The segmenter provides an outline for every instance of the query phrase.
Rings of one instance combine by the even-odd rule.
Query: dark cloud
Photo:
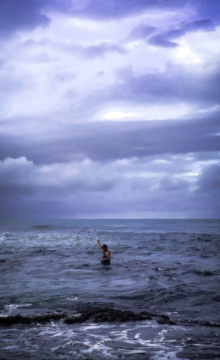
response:
[[[148,102],[152,103],[154,100],[174,104],[178,102],[183,102],[201,104],[204,106],[204,104],[211,105],[220,104],[220,72],[218,67],[218,63],[212,63],[212,70],[206,74],[206,67],[198,72],[195,66],[185,67],[168,63],[166,71],[158,73],[158,72],[139,75],[135,75],[131,68],[117,70],[117,76],[123,83],[116,86],[112,91],[115,95],[115,99],[126,100],[124,99],[140,102]]]
[[[40,207],[41,209],[41,215],[54,214],[62,217],[61,209],[63,209],[63,215],[68,213],[70,209],[79,211],[83,209],[85,211],[90,201],[89,196],[96,194],[103,194],[109,192],[115,185],[111,178],[107,175],[102,177],[97,177],[93,170],[89,172],[85,166],[79,164],[79,173],[73,173],[72,176],[68,176],[68,182],[66,179],[67,175],[61,176],[66,169],[65,165],[52,165],[52,169],[47,168],[45,169],[44,165],[38,166],[29,161],[24,157],[16,159],[7,158],[2,162],[0,162],[0,217],[14,216],[18,217],[23,216],[32,217],[36,215],[40,216]],[[69,165],[68,172],[72,167],[78,165],[73,163]],[[70,198],[72,203],[68,204],[70,200]]]
[[[138,174],[128,178],[124,177],[123,166],[114,178],[111,178],[112,168],[105,165],[105,176],[101,181],[99,169],[92,173],[87,170],[81,178],[73,174],[70,182],[65,185],[65,176],[54,184],[53,178],[45,177],[45,173],[34,164],[30,164],[24,159],[5,159],[5,165],[0,162],[0,209],[1,217],[48,217],[53,216],[62,218],[82,214],[98,214],[126,212],[129,217],[129,211],[144,212],[172,211],[175,216],[182,215],[196,215],[196,217],[213,217],[218,218],[220,214],[220,205],[218,200],[220,193],[220,175],[219,166],[213,165],[203,170],[193,181],[180,179],[176,175],[174,170],[167,175],[161,177],[159,172],[152,177],[142,177]],[[61,166],[55,170],[58,177],[66,169]],[[130,163],[130,171],[135,170],[134,164]],[[144,166],[149,161],[146,157]]]
[[[45,49],[46,48],[50,50],[55,50],[58,48],[63,52],[71,53],[82,56],[88,59],[92,59],[96,57],[100,57],[102,58],[106,53],[113,52],[123,55],[125,55],[129,52],[123,48],[123,46],[116,44],[108,42],[101,42],[98,44],[86,46],[74,45],[58,42],[52,43],[45,39],[39,42],[34,41],[30,39],[26,41],[21,45],[25,48],[30,48],[37,47]],[[37,56],[40,57],[40,55]]]
[[[50,0],[46,1],[42,0],[1,0],[0,5],[0,34],[3,36],[12,34],[17,31],[24,30],[31,30],[39,26],[44,26],[50,24],[50,20],[46,13],[53,11],[60,11],[69,15],[89,17],[98,19],[115,18],[122,17],[134,13],[140,12],[147,8],[160,6],[161,1],[149,0],[148,1],[142,0],[121,0],[120,2],[113,0],[93,0],[77,2],[69,0]],[[176,7],[175,0],[167,0],[165,6],[169,8],[172,7]]]
[[[196,209],[196,203],[200,209],[201,214],[200,217],[207,218],[207,208],[209,209],[208,214],[209,212],[208,218],[218,218],[219,220],[220,214],[220,204],[219,200],[220,196],[220,163],[218,164],[211,165],[205,167],[202,172],[198,179],[197,184],[196,182],[197,188],[193,194],[194,206]]]
[[[213,22],[215,26],[218,26],[220,23],[220,4],[219,0],[213,0],[211,3],[209,0],[205,0],[201,1],[197,0],[199,1],[191,1],[190,3],[192,10],[195,14],[195,18],[198,20],[206,18],[212,19]]]
[[[67,45],[59,44],[55,44],[55,47],[59,46],[62,50],[72,53],[78,54],[88,59],[97,58],[95,57],[100,57],[102,58],[106,53],[113,52],[120,53],[118,54],[124,55],[128,53],[129,52],[122,47],[122,46],[105,42],[96,45],[84,46]]]
[[[184,6],[185,2],[176,4],[178,3],[174,0],[123,0],[120,1],[116,0],[83,0],[75,3],[70,0],[58,0],[54,1],[52,0],[49,2],[50,6],[56,6],[59,10],[75,16],[85,16],[99,20],[106,19],[119,18],[131,15],[140,13],[148,9],[156,9],[154,8],[165,9],[180,8]]]
[[[171,176],[165,175],[167,176],[163,176],[160,180],[160,187],[167,191],[172,192],[180,191],[184,191],[185,189],[189,188],[189,182],[186,181],[181,179],[173,178]]]
[[[219,0],[213,0],[211,3],[210,0],[189,0],[191,1],[183,0],[179,1],[173,0],[123,0],[120,1],[116,0],[85,0],[74,2],[71,0],[51,0],[46,3],[46,6],[50,6],[66,13],[76,16],[84,16],[100,20],[104,19],[121,18],[131,15],[138,14],[151,9],[160,11],[167,10],[175,10],[182,11],[184,8],[189,9],[190,13],[189,15],[194,17],[198,22],[206,17],[214,19],[215,23],[216,24],[220,23],[220,5]],[[199,24],[199,26],[207,26],[207,24]]]
[[[158,46],[172,48],[179,46],[178,43],[173,42],[172,40],[184,35],[184,30],[176,29],[174,30],[170,30],[165,33],[153,36],[149,39],[148,43]]]
[[[201,19],[203,20],[198,20],[193,22],[189,22],[185,23],[183,27],[183,31],[188,32],[193,32],[199,30],[209,31],[213,31],[215,28],[213,21],[210,19]]]
[[[132,30],[128,36],[128,38],[135,39],[146,38],[154,32],[155,32],[157,28],[152,26],[144,25],[146,24],[142,24],[137,27],[133,28]]]
[[[170,41],[163,37],[165,36],[162,35],[156,35],[158,36],[151,37],[149,41],[148,40],[149,44],[150,44],[166,48],[175,48],[179,45],[177,43]]]
[[[193,10],[195,21],[188,25],[188,30],[185,27],[185,31],[194,31],[199,28],[209,30],[212,26],[209,20],[203,18],[205,16],[213,20],[215,25],[220,24],[220,5],[218,0],[212,0],[211,5],[209,0],[180,1],[172,0],[120,0],[84,0],[80,1],[64,0],[12,0],[1,0],[0,7],[0,34],[5,36],[20,30],[31,30],[39,26],[44,26],[49,24],[50,20],[47,14],[51,12],[58,11],[74,16],[79,16],[92,18],[100,20],[118,18],[140,13],[149,9],[168,10],[173,9],[181,11],[186,6],[191,6]],[[152,29],[143,26],[136,30],[136,35],[142,36],[153,29]]]
[[[17,31],[22,30],[31,30],[39,26],[45,26],[49,24],[51,20],[47,16],[41,13],[42,1],[24,0],[1,0],[0,5],[0,36],[6,36]]]
[[[38,164],[43,163],[63,162],[74,160],[82,160],[85,158],[89,158],[95,161],[107,161],[133,157],[142,158],[146,156],[151,156],[165,154],[184,154],[191,153],[220,151],[220,146],[219,137],[214,134],[220,133],[219,113],[214,116],[207,118],[184,120],[180,121],[170,120],[162,121],[130,122],[126,123],[120,122],[98,122],[84,124],[66,125],[64,129],[62,122],[56,130],[51,124],[51,129],[41,130],[41,138],[36,137],[35,133],[31,136],[22,135],[22,131],[17,138],[16,124],[7,120],[7,123],[0,139],[0,148],[1,160],[8,156],[14,158],[24,156]],[[27,122],[29,127],[36,127],[35,122],[28,118]],[[26,121],[20,121],[19,122],[19,129],[25,128]],[[7,127],[12,130],[7,133]]]
[[[99,44],[85,47],[78,47],[79,51],[84,55],[89,58],[100,57],[102,57],[105,53],[110,52],[114,52],[124,55],[128,53],[123,47],[115,44],[103,43]]]
[[[8,105],[14,108],[11,113],[43,113],[50,107],[54,115],[27,118],[23,117],[0,121],[0,161],[0,183],[0,217],[43,217],[67,217],[82,214],[128,213],[130,208],[135,212],[175,212],[181,215],[204,215],[216,217],[220,215],[219,194],[220,174],[218,165],[205,166],[219,159],[220,144],[219,139],[220,127],[218,107],[220,103],[220,76],[218,60],[214,51],[206,58],[201,51],[202,63],[179,66],[169,62],[164,72],[143,73],[148,67],[148,60],[134,72],[131,67],[117,70],[113,75],[109,72],[108,61],[96,61],[92,70],[99,78],[93,88],[77,91],[81,72],[90,64],[88,60],[99,57],[103,59],[107,53],[128,54],[120,42],[95,39],[96,33],[88,37],[87,43],[67,43],[64,38],[68,36],[68,26],[62,27],[56,45],[52,39],[39,39],[35,42],[27,32],[50,23],[50,14],[62,13],[68,16],[96,19],[101,21],[117,19],[154,10],[156,27],[144,23],[137,25],[129,34],[129,39],[143,39],[153,45],[172,49],[178,46],[178,39],[186,33],[200,31],[213,31],[220,22],[220,1],[196,0],[187,1],[163,0],[0,0],[0,37],[5,38],[21,30],[26,32],[25,40],[19,49],[19,41],[9,43],[9,52],[1,56],[2,72],[1,90],[5,100],[6,114]],[[92,121],[97,113],[116,111],[118,106],[129,110],[154,105],[163,108],[163,104],[178,109],[178,103],[187,105],[192,117],[177,120],[108,122]],[[175,10],[171,15],[179,14],[175,26],[171,21],[168,25],[166,16],[159,21],[156,14],[162,14],[164,10]],[[44,106],[42,97],[46,96],[51,90],[51,103]],[[51,55],[60,53],[69,59],[65,63]],[[79,35],[79,41],[85,41],[85,32],[80,38],[81,27],[71,39]],[[77,55],[81,56],[79,66],[70,61]],[[14,62],[8,61],[8,53],[13,50]],[[58,91],[61,97],[58,104],[53,103]],[[35,69],[29,65],[34,62],[40,63]],[[190,21],[181,21],[181,11],[185,20],[187,15]],[[149,47],[152,53],[164,54]],[[113,85],[105,86],[105,78]],[[53,67],[48,63],[57,60]],[[56,109],[64,112],[56,115]],[[57,22],[55,32],[61,24]],[[111,33],[115,39],[114,28]],[[102,63],[102,67],[98,67],[97,63]],[[75,24],[69,28],[76,29]]]
[[[209,193],[211,191],[216,193],[216,195],[219,194],[220,196],[220,161],[219,164],[205,167],[205,168],[202,175],[199,179],[198,184],[200,190],[204,191]],[[220,204],[219,207],[220,209]]]
[[[210,19],[204,19],[200,20],[191,22],[187,22],[179,24],[179,28],[174,29],[152,36],[148,41],[150,44],[162,47],[173,48],[179,46],[178,43],[172,41],[172,40],[177,39],[182,36],[186,34],[188,32],[194,32],[198,30],[209,31],[214,31],[215,27],[213,23]]]

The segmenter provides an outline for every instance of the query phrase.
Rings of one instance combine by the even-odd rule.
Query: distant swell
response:
[[[50,225],[37,225],[32,227],[34,229],[49,229],[53,227]]]

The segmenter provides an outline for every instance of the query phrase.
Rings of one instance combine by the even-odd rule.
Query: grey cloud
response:
[[[83,0],[79,1],[65,0],[50,0],[44,5],[47,7],[54,8],[69,15],[86,17],[100,20],[120,18],[135,14],[139,14],[151,9],[160,11],[173,10],[178,10],[180,13],[186,6],[186,9],[191,9],[191,15],[198,23],[202,17],[202,19],[207,18],[213,19],[216,25],[220,23],[220,5],[219,0],[212,0],[211,4],[209,0],[191,0],[187,1],[165,0],[120,0],[122,1],[114,0]],[[210,26],[204,23],[198,26]]]
[[[127,51],[122,47],[118,45],[105,43],[101,43],[103,44],[89,46],[85,47],[81,47],[80,46],[79,51],[88,58],[103,57],[104,54],[108,52],[115,52],[120,54],[123,55],[127,54]]]
[[[66,176],[60,176],[58,181],[54,181],[54,176],[49,173],[45,173],[41,166],[37,166],[31,162],[27,161],[25,158],[15,159],[6,158],[3,163],[0,163],[0,216],[4,218],[9,214],[16,217],[22,215],[27,217],[37,215],[41,206],[41,215],[45,215],[50,210],[52,205],[55,205],[51,212],[61,216],[60,212],[64,203],[68,204],[68,199],[72,200],[71,209],[77,208],[79,212],[82,203],[84,210],[88,204],[87,197],[91,194],[103,194],[110,191],[115,185],[113,179],[106,174],[106,176],[98,177],[89,167],[81,166],[81,172],[72,175],[67,181]],[[59,167],[56,164],[56,169],[52,170],[58,177],[65,169],[61,163]],[[70,210],[65,208],[64,214]],[[70,169],[75,164],[72,164]]]
[[[184,24],[183,29],[183,31],[188,32],[200,30],[211,31],[213,31],[215,28],[213,21],[210,19],[201,19],[203,20],[198,20]]]
[[[64,51],[71,52],[81,55],[88,59],[91,59],[97,57],[103,57],[106,53],[111,52],[115,52],[124,55],[128,53],[127,49],[126,51],[122,46],[116,44],[112,44],[105,42],[96,45],[84,46],[69,45],[57,44],[54,46],[60,46]]]
[[[54,80],[59,82],[61,83],[65,83],[71,81],[77,77],[77,73],[70,72],[66,71],[67,72],[60,72],[56,73],[53,77]]]
[[[168,40],[163,36],[165,35],[157,35],[152,37],[151,37],[148,42],[150,44],[162,47],[169,48],[177,48],[175,47],[180,46],[176,43]]]
[[[132,30],[128,36],[128,38],[135,39],[145,38],[152,34],[152,33],[156,31],[157,28],[152,26],[144,25],[146,24],[142,24],[138,26],[132,29]]]
[[[197,184],[197,190],[193,193],[194,207],[197,203],[200,208],[204,218],[206,217],[208,207],[209,211],[209,218],[218,218],[219,220],[220,214],[220,204],[219,200],[220,196],[220,165],[215,164],[215,165],[206,166],[199,178]]]
[[[22,45],[22,46],[27,47],[32,47],[36,46],[37,42],[31,39],[27,39],[29,40],[24,41]]]
[[[45,15],[41,13],[41,5],[42,5],[41,1],[37,2],[38,1],[22,0],[17,1],[13,0],[1,0],[0,7],[0,36],[6,36],[20,30],[31,30],[39,26],[45,26],[50,23],[50,19]]]
[[[188,188],[189,188],[189,184],[188,182],[181,179],[172,178],[171,176],[165,175],[167,176],[163,176],[160,180],[160,187],[167,191],[183,191]]]
[[[220,73],[217,64],[212,64],[213,68],[212,72],[206,73],[206,69],[205,66],[203,71],[193,73],[193,66],[190,70],[168,62],[167,66],[167,70],[162,73],[156,73],[141,75],[135,75],[130,68],[118,70],[117,73],[117,77],[124,82],[116,86],[112,91],[115,95],[115,99],[125,99],[139,102],[148,101],[152,103],[154,99],[157,101],[175,103],[179,101],[183,102],[184,101],[190,103],[215,105],[220,103]]]
[[[76,17],[86,17],[100,20],[127,17],[132,14],[137,14],[150,9],[157,9],[158,11],[174,9],[179,11],[187,5],[191,5],[194,10],[195,23],[191,26],[209,29],[210,25],[206,20],[201,20],[205,16],[213,20],[216,25],[220,23],[220,18],[219,13],[220,5],[218,0],[213,0],[211,4],[209,0],[195,0],[187,2],[178,2],[175,0],[168,0],[164,1],[160,0],[121,0],[120,2],[117,0],[83,0],[79,2],[70,0],[18,0],[1,0],[0,9],[0,33],[4,36],[12,34],[17,31],[22,30],[31,30],[39,26],[47,26],[50,22],[49,17],[45,14],[56,11]]]
[[[48,39],[44,39],[38,42],[31,39],[28,39],[21,45],[25,48],[31,48],[36,47],[44,49],[47,48],[55,50],[58,48],[64,52],[77,54],[84,57],[88,59],[92,59],[98,57],[103,57],[106,53],[113,52],[123,55],[127,54],[128,52],[123,46],[116,44],[107,42],[103,42],[98,44],[85,46],[75,45],[58,42],[52,43]],[[40,55],[35,56],[36,59],[40,58],[45,58],[49,56],[47,53],[43,53]],[[53,58],[56,60],[58,58]]]
[[[187,171],[187,165],[193,162],[183,155],[190,153],[194,160],[218,158],[220,149],[219,136],[215,135],[220,132],[219,113],[213,113],[184,120],[117,122],[85,122],[90,119],[104,106],[110,107],[110,103],[128,105],[166,104],[171,106],[183,102],[190,105],[200,106],[203,110],[219,104],[220,84],[220,74],[217,63],[212,62],[208,70],[204,69],[199,71],[197,66],[195,73],[191,70],[194,65],[182,68],[170,63],[164,73],[137,75],[129,68],[117,71],[118,83],[98,91],[79,101],[77,109],[72,100],[77,90],[72,84],[67,84],[66,97],[61,99],[65,105],[69,118],[60,115],[60,122],[57,118],[49,117],[8,119],[0,122],[0,160],[9,157],[17,159],[12,165],[11,169],[0,173],[0,214],[6,216],[39,216],[61,217],[87,213],[126,212],[130,209],[137,211],[170,211],[203,214],[217,216],[219,212],[219,169],[216,165],[208,167],[190,182],[185,179],[182,173]],[[0,31],[2,38],[21,30],[27,31],[50,24],[49,15],[56,11],[61,11],[69,16],[106,20],[142,13],[148,9],[156,9],[155,14],[167,9],[175,9],[180,12],[186,3],[173,0],[84,0],[80,1],[66,0],[2,0],[0,4]],[[130,34],[131,38],[143,38],[155,45],[171,48],[178,46],[178,39],[186,33],[199,30],[210,31],[220,22],[218,10],[220,2],[193,1],[186,4],[194,8],[190,22],[176,24],[177,28],[162,32],[163,24],[161,19],[161,28],[150,27],[145,24],[135,27]],[[21,92],[23,88],[31,88],[33,79],[23,68],[20,76],[21,67],[8,62],[7,73],[1,80],[2,94]],[[111,51],[124,56],[127,52],[120,44],[104,42],[97,45],[85,46],[66,46],[59,44],[61,50],[91,59],[104,56]],[[53,44],[46,40],[35,42],[30,39],[23,43],[22,51],[27,53],[33,47],[33,57],[25,57],[28,64],[30,60],[43,62],[52,60],[42,48],[39,55],[34,56],[41,46],[48,46],[47,51],[53,50]],[[67,82],[76,75],[58,67],[55,73],[51,69],[50,80],[57,86]],[[86,165],[81,174],[69,178],[70,168],[65,172],[65,165],[74,160],[82,164],[85,158],[93,159],[92,165]],[[18,158],[22,156],[33,162],[24,161],[19,163]],[[168,162],[157,163],[152,160],[162,159]],[[43,163],[49,165],[45,170],[40,169]],[[55,169],[53,177],[49,175],[54,165]],[[63,171],[65,175],[56,181]],[[117,165],[121,159],[123,166]],[[141,174],[142,166],[146,174]],[[102,77],[103,71],[96,74]]]
[[[43,52],[33,57],[32,58],[31,60],[36,63],[48,63],[53,62],[58,60],[58,58],[53,56],[50,56],[47,52]]]
[[[65,13],[67,12],[76,16],[81,16],[88,17],[100,20],[104,19],[121,18],[133,14],[137,14],[151,8],[167,9],[178,8],[184,6],[184,4],[177,4],[175,0],[166,0],[166,2],[159,0],[121,0],[120,2],[116,0],[86,0],[79,2],[73,2],[68,0],[56,1],[55,3],[53,0],[49,1],[50,6],[54,6]]]
[[[130,199],[129,204],[133,206],[136,210],[144,211],[148,208],[152,211],[164,211],[168,212],[170,210],[181,213],[186,212],[188,217],[213,218],[219,218],[220,214],[220,205],[219,201],[220,191],[220,165],[212,165],[202,170],[200,176],[195,177],[193,183],[182,179],[177,178],[170,173],[160,179],[157,187],[151,188],[149,185],[149,179],[146,181],[142,180],[142,185],[139,180],[137,187],[140,191],[138,201],[135,202]],[[154,183],[157,179],[155,176]],[[144,188],[144,183],[146,184],[145,189]],[[138,197],[137,192],[136,195]]]
[[[194,32],[198,30],[210,31],[214,31],[215,27],[213,23],[210,19],[203,19],[201,20],[194,21],[192,22],[188,22],[181,24],[177,28],[169,30],[165,32],[159,33],[151,37],[148,41],[148,43],[158,46],[162,47],[173,48],[179,46],[178,43],[172,41],[173,39],[177,39],[182,36],[188,32]]]
[[[183,30],[177,29],[173,29],[175,30],[170,30],[165,33],[159,34],[156,35],[151,37],[148,41],[148,43],[158,46],[170,48],[174,48],[178,46],[179,46],[178,43],[171,41],[172,40],[184,35],[185,31]]]
[[[62,12],[75,17],[79,16],[93,18],[100,20],[105,19],[120,18],[135,13],[139,13],[149,8],[165,8],[178,8],[175,0],[167,0],[166,3],[161,4],[161,0],[135,0],[137,1],[129,0],[122,0],[119,2],[115,0],[81,0],[81,2],[69,0],[18,0],[1,0],[0,7],[0,34],[4,36],[12,34],[17,31],[24,30],[32,30],[39,26],[45,26],[50,23],[50,19],[46,14],[55,11]]]
[[[220,161],[219,164],[208,166],[205,168],[202,175],[199,179],[198,184],[200,189],[204,191],[207,191],[218,192],[220,196]],[[220,204],[219,207],[220,209]]]
[[[76,159],[81,160],[88,157],[96,161],[107,161],[119,159],[136,157],[139,158],[167,153],[172,154],[180,153],[185,154],[192,152],[211,152],[220,150],[220,143],[218,137],[213,134],[220,132],[219,113],[215,116],[196,120],[193,119],[180,121],[170,120],[163,121],[131,122],[127,123],[115,122],[98,122],[83,124],[66,124],[64,129],[62,122],[57,128],[41,130],[42,136],[39,138],[34,135],[30,136],[20,134],[17,138],[16,122],[14,122],[15,131],[13,131],[13,123],[8,120],[4,130],[0,139],[0,148],[1,160],[8,156],[14,158],[25,156],[37,163],[48,163],[68,161]],[[19,122],[19,129],[23,128],[21,119]],[[31,126],[31,120],[27,119],[28,126]],[[7,133],[7,125],[12,131]],[[23,119],[24,127],[26,121]],[[32,127],[35,128],[34,121]]]
[[[213,23],[217,26],[220,22],[220,4],[218,0],[213,0],[210,4],[210,1],[208,0],[203,0],[202,2],[200,1],[194,3],[193,0],[191,4],[193,8],[194,8],[197,15],[197,18],[208,18],[212,19]]]
[[[51,41],[47,38],[43,38],[39,41],[36,41],[32,39],[25,40],[21,45],[22,47],[27,48],[35,48],[33,47],[38,48],[36,47],[42,48],[40,47],[44,48],[47,47],[51,45]]]
[[[86,186],[91,184],[91,179],[84,174],[85,177],[78,180],[75,188],[71,182],[68,186],[58,183],[55,186],[46,179],[45,183],[42,182],[40,187],[35,185],[34,180],[29,174],[30,167],[22,168],[16,170],[12,181],[8,173],[8,183],[6,175],[4,182],[0,176],[0,186],[0,209],[1,217],[20,217],[47,216],[62,217],[88,213],[99,214],[120,212],[129,214],[129,210],[141,212],[151,211],[153,212],[164,211],[168,212],[171,211],[187,215],[191,214],[203,215],[206,217],[218,217],[220,213],[219,196],[219,169],[214,166],[202,172],[201,176],[194,181],[194,186],[198,189],[192,190],[189,182],[173,177],[174,171],[158,180],[159,175],[155,174],[154,177],[142,178],[137,175],[132,178],[127,178],[123,176],[124,174],[123,167],[115,178],[111,180],[111,186],[105,185],[105,180],[109,177],[111,168],[106,168],[106,178],[100,182],[100,178],[95,173],[93,174],[94,186]],[[105,191],[100,193],[100,185],[102,182]],[[129,170],[135,169],[131,162]],[[218,185],[213,189],[213,183]],[[62,171],[62,163],[59,170]],[[100,162],[100,167],[104,166]],[[149,160],[146,157],[145,162]]]
[[[165,37],[171,40],[171,39],[175,39],[184,35],[185,31],[182,29],[174,29],[172,30],[168,30],[170,31],[166,32]]]
[[[66,171],[66,167],[61,164],[59,165],[52,165],[51,169],[48,173],[49,168],[42,165],[37,165],[32,162],[27,160],[26,157],[13,158],[7,157],[0,164],[0,193],[2,197],[8,197],[8,195],[13,196],[17,194],[19,196],[44,196],[48,197],[53,196],[58,197],[65,195],[65,193],[71,194],[77,192],[105,192],[111,189],[114,185],[112,179],[107,176],[98,177],[90,170],[91,166],[89,163],[87,166],[79,164],[79,171],[75,172],[71,176],[66,173],[63,177],[61,172]],[[71,171],[71,167],[78,165],[74,163],[69,166],[68,171]],[[58,179],[54,178],[53,174],[57,174]],[[57,173],[57,169],[60,169],[61,173]]]

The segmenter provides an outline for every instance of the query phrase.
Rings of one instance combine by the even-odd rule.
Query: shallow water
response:
[[[214,220],[60,220],[10,221],[0,221],[0,294],[0,308],[1,316],[12,314],[31,314],[60,311],[70,311],[79,304],[103,304],[136,311],[146,311],[168,315],[177,325],[160,325],[153,321],[100,324],[91,323],[68,325],[60,321],[45,325],[35,324],[26,326],[20,325],[1,328],[0,359],[9,358],[65,359],[69,358],[100,359],[108,357],[121,358],[129,356],[133,359],[158,359],[162,358],[179,359],[220,359],[220,327],[202,326],[200,321],[208,321],[214,324],[220,324],[220,221]],[[111,266],[102,266],[99,262],[102,255],[97,246],[94,250],[82,251],[77,240],[77,234],[84,226],[91,226],[97,230],[101,243],[107,243],[111,252]]]

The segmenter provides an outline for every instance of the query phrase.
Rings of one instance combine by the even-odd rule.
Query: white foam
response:
[[[90,345],[89,349],[85,350],[81,350],[80,352],[84,354],[90,354],[94,352],[95,351],[101,352],[104,356],[105,358],[109,357],[112,358],[115,356],[110,353],[110,348],[103,344],[101,343],[103,342],[99,342],[94,345]]]
[[[28,304],[29,303],[25,304],[13,304],[5,305],[4,309],[10,313],[11,311],[16,309],[19,308],[27,307],[32,306],[32,304]]]
[[[81,327],[80,330],[84,330],[82,331],[88,330],[102,328],[110,328],[114,326],[105,325],[103,324],[99,325],[95,324],[91,324],[91,325]]]
[[[12,346],[8,346],[1,349],[3,350],[12,350],[19,349],[19,347],[14,345],[10,345]]]
[[[179,360],[179,357],[176,356],[176,353],[182,350],[182,348],[180,348],[175,351],[162,351],[162,350],[157,352],[157,353],[152,356],[152,360],[159,360],[164,359],[175,360]]]
[[[122,352],[124,352],[127,354],[125,355],[140,354],[146,354],[147,350],[148,349],[144,350],[135,350],[121,349],[119,348],[118,350]]]

